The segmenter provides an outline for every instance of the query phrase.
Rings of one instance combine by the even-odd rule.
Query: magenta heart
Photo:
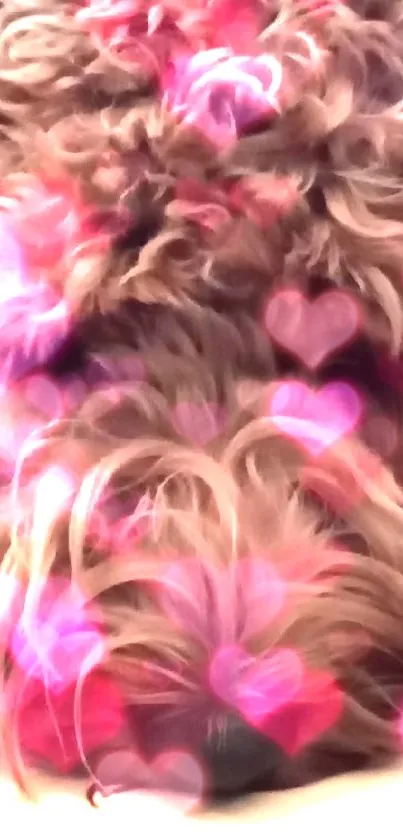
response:
[[[285,649],[274,651],[262,658],[252,659],[241,647],[229,647],[220,649],[212,661],[210,669],[210,686],[220,699],[237,710],[247,722],[257,728],[280,746],[288,755],[293,756],[320,737],[339,720],[343,707],[343,693],[332,677],[324,672],[306,670],[296,651]]]
[[[308,301],[298,290],[287,289],[276,293],[269,302],[265,314],[265,324],[271,337],[282,347],[297,357],[310,369],[316,369],[331,353],[351,340],[357,332],[360,324],[360,314],[356,304],[346,292],[336,291],[326,292],[313,302]]]
[[[289,649],[282,649],[274,651],[262,658],[252,658],[239,646],[221,648],[212,659],[209,672],[209,680],[212,690],[221,700],[235,708],[250,724],[258,725],[268,716],[278,711],[295,698],[301,686],[303,677],[303,668],[297,653]]]
[[[202,800],[205,781],[202,769],[196,760],[188,753],[181,751],[169,751],[161,752],[151,763],[147,763],[145,759],[132,749],[108,754],[99,764],[96,774],[98,783],[107,795],[124,791],[135,791],[140,790],[158,793],[174,801],[178,808],[183,812],[188,812],[198,806]]]
[[[36,593],[38,600],[33,610],[28,598],[25,600],[23,612],[14,629],[10,645],[10,651],[14,660],[27,676],[45,684],[48,694],[60,694],[99,665],[104,658],[105,644],[103,637],[96,625],[91,622],[85,611],[85,598],[79,589],[62,578],[53,577],[48,579],[37,580]]]
[[[333,383],[326,385],[319,391],[312,390],[308,385],[298,381],[287,381],[278,385],[270,397],[268,412],[273,421],[284,434],[292,437],[314,456],[319,455],[327,448],[355,429],[362,415],[363,407],[360,399],[354,388],[344,383]]]
[[[277,712],[266,717],[262,728],[263,732],[279,745],[289,756],[293,756],[321,737],[338,722],[343,710],[344,700],[343,692],[331,676],[325,672],[315,671],[305,671],[303,680],[300,690],[295,700],[280,708]]]
[[[173,423],[177,431],[181,436],[185,436],[193,442],[203,447],[215,438],[222,430],[227,418],[225,410],[213,403],[205,403],[200,405],[192,402],[180,402],[173,408],[172,418]]]

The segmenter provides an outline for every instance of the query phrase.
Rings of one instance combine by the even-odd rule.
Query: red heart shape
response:
[[[23,690],[19,689],[16,698],[18,702],[18,734],[22,750],[62,772],[69,773],[82,764],[83,753],[87,757],[102,747],[107,747],[114,738],[121,734],[125,724],[124,705],[120,692],[113,682],[97,672],[93,672],[83,681],[80,698],[80,718],[77,717],[77,685],[74,684],[61,693],[50,695],[46,685],[35,679],[29,680]],[[12,710],[13,708],[13,696],[5,693]]]
[[[264,732],[279,745],[289,756],[293,756],[318,739],[336,723],[341,715],[343,708],[343,692],[331,676],[326,673],[311,671],[306,671],[301,689],[297,699],[274,714],[267,717],[264,723]]]

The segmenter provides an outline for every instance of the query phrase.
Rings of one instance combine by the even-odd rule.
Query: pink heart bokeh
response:
[[[160,580],[161,607],[175,626],[194,637],[209,650],[208,684],[212,694],[243,717],[247,723],[263,731],[288,753],[293,754],[320,735],[333,724],[341,710],[342,696],[332,678],[325,673],[308,671],[296,650],[285,648],[275,649],[254,659],[243,645],[264,631],[278,615],[285,604],[286,584],[271,563],[259,558],[241,560],[225,568],[218,568],[214,562],[188,558],[170,564]],[[304,566],[300,571],[301,578],[314,578],[319,568]],[[290,580],[299,578],[294,567]],[[327,566],[323,559],[320,570]]]
[[[331,675],[325,672],[306,670],[301,688],[298,695],[289,704],[282,707],[275,713],[267,716],[262,727],[263,732],[272,739],[291,757],[297,754],[313,742],[318,740],[338,722],[343,712],[344,700],[343,692]]]
[[[83,754],[86,757],[104,747],[110,747],[110,743],[117,737],[121,737],[125,724],[125,713],[124,700],[118,687],[109,679],[95,670],[82,682],[79,697],[76,682],[60,693],[49,692],[46,684],[34,679],[27,680],[23,690],[18,689],[15,697],[6,691],[6,698],[10,709],[18,703],[18,733],[22,751],[44,761],[62,773],[69,773],[82,764]],[[79,698],[79,714],[77,714],[77,698]]]
[[[105,644],[101,631],[89,620],[85,610],[85,598],[76,586],[62,578],[53,578],[37,583],[37,592],[33,608],[30,598],[26,597],[22,614],[13,631],[10,642],[10,651],[20,670],[31,679],[44,683],[50,693],[59,694],[94,670],[104,660]]]
[[[267,120],[279,109],[278,99],[282,85],[283,73],[281,62],[268,52],[256,55],[234,55],[231,49],[217,48],[198,51],[196,55],[180,55],[171,65],[163,80],[164,104],[175,116],[186,124],[196,126],[216,147],[224,147],[234,142],[250,126],[263,119]]]
[[[340,382],[328,384],[316,391],[300,381],[289,381],[279,383],[269,395],[268,413],[272,420],[283,433],[292,437],[306,449],[311,455],[316,456],[348,434],[355,430],[363,413],[363,407],[360,397],[354,388],[348,384]]]
[[[159,754],[150,762],[134,750],[125,750],[106,755],[97,768],[96,776],[99,785],[106,795],[115,793],[123,790],[141,790],[157,793],[163,797],[167,797],[182,813],[188,813],[200,804],[202,800],[205,783],[204,773],[200,765],[192,755],[183,751],[164,751]]]
[[[349,295],[341,291],[326,292],[311,303],[299,290],[289,289],[277,292],[270,300],[265,311],[264,321],[269,334],[279,345],[298,358],[310,369],[317,369],[335,350],[344,346],[355,337],[360,325],[360,314],[357,304]]]
[[[332,677],[326,673],[305,668],[296,651],[289,649],[276,650],[259,659],[253,659],[239,647],[220,649],[213,659],[209,673],[211,686],[216,695],[239,712],[249,724],[257,728],[280,746],[289,756],[293,756],[319,738],[337,722],[343,710],[343,693]]]
[[[303,674],[303,668],[297,653],[289,649],[282,649],[271,652],[263,658],[255,659],[239,646],[220,648],[212,659],[209,670],[209,683],[214,693],[227,704],[232,706],[251,724],[258,725],[267,715],[275,712],[294,698],[301,686]]]

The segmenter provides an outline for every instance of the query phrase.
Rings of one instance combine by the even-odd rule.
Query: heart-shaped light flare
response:
[[[267,305],[265,316],[265,324],[270,334],[278,344],[300,359],[310,369],[316,369],[336,350],[346,345],[357,333],[360,323],[360,314],[357,303],[343,291],[326,292],[310,303],[298,290],[291,289],[276,292]]]
[[[151,762],[147,762],[141,755],[134,750],[126,750],[108,754],[98,765],[96,773],[98,784],[103,794],[108,795],[119,792],[140,790],[154,793],[166,798],[182,812],[189,812],[201,803],[205,781],[201,767],[192,755],[183,751],[164,751],[157,755]]]
[[[303,680],[299,691],[290,703],[279,708],[277,712],[267,716],[261,726],[261,730],[272,739],[291,757],[297,754],[312,743],[318,740],[338,722],[343,712],[344,698],[342,690],[332,676],[325,672],[305,670]]]
[[[238,712],[249,724],[258,729],[279,745],[289,756],[293,756],[318,739],[338,721],[343,709],[343,693],[332,677],[326,673],[305,669],[296,651],[289,649],[279,649],[255,660],[239,647],[227,647],[218,651],[211,663],[209,672],[211,688],[219,698]]]
[[[287,704],[297,695],[302,683],[303,667],[296,652],[289,649],[280,649],[259,659],[255,659],[249,655],[239,646],[221,648],[212,659],[209,672],[210,685],[214,693],[226,703],[233,707],[250,723],[257,726],[269,715],[275,713],[282,707]]]
[[[363,411],[363,405],[357,392],[351,385],[342,382],[328,384],[316,391],[300,381],[285,381],[270,389],[268,412],[273,421],[285,435],[291,436],[313,456],[318,456],[327,448],[336,443],[356,429]]]
[[[51,578],[43,581],[34,592],[34,602],[28,593],[22,615],[11,637],[11,652],[19,667],[31,678],[44,682],[49,690],[58,694],[81,679],[100,664],[104,658],[105,646],[102,636],[88,618],[85,611],[85,598],[74,584],[60,578]]]
[[[196,126],[199,131],[205,134],[210,141],[219,147],[224,147],[233,142],[251,125],[271,116],[278,108],[278,95],[281,87],[283,71],[279,60],[267,53],[257,56],[234,55],[232,50],[217,48],[200,52],[188,58],[178,60],[164,82],[165,94],[164,101],[167,108],[186,124]]]
[[[103,748],[109,748],[116,737],[121,738],[125,725],[124,701],[118,688],[113,682],[95,670],[89,674],[80,685],[79,691],[75,682],[60,692],[52,692],[46,684],[34,679],[27,681],[23,691],[19,690],[16,696],[18,715],[18,731],[20,745],[24,754],[29,754],[62,772],[70,773],[82,764],[83,759]],[[13,709],[13,696],[7,694],[8,704]]]

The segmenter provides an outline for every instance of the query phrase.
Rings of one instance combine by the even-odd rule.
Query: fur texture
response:
[[[14,773],[23,785],[27,761],[68,772],[81,765],[103,789],[150,785],[189,792],[179,771],[156,776],[150,765],[160,752],[183,750],[205,766],[205,795],[217,797],[299,784],[342,770],[379,764],[400,752],[403,691],[402,598],[401,384],[403,207],[402,170],[403,2],[240,2],[230,14],[227,2],[114,3],[10,0],[0,8],[0,97],[1,245],[0,354],[2,359],[1,520],[3,610],[1,664],[5,700],[2,739]],[[303,294],[305,310],[335,291],[357,315],[357,324],[309,367],[301,353],[301,320],[280,307],[285,329],[274,332],[268,309],[282,292]],[[320,421],[299,415],[291,430],[273,401],[281,385],[319,402],[318,391],[352,393],[362,409],[360,419],[326,445],[318,441]],[[102,770],[103,757],[116,753],[128,771]],[[226,681],[212,676],[217,654]],[[308,333],[317,327],[322,314],[304,322]],[[7,291],[10,274],[19,281]]]

